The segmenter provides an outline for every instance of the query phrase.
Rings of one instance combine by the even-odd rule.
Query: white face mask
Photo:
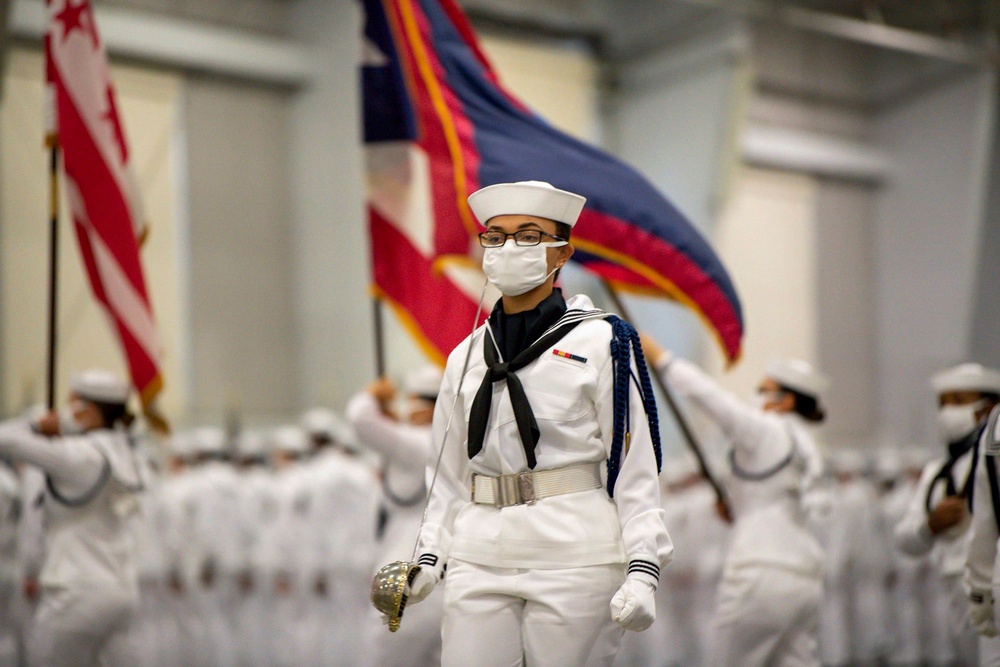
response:
[[[482,266],[488,280],[506,296],[519,296],[544,283],[557,269],[547,272],[547,248],[566,245],[566,241],[544,243],[534,246],[517,246],[512,239],[507,239],[504,245],[498,248],[485,248]]]
[[[958,441],[970,434],[979,424],[975,414],[985,405],[982,400],[975,403],[964,405],[947,405],[940,408],[938,412],[938,423],[941,434],[949,443]]]
[[[59,410],[58,414],[59,424],[59,430],[61,435],[79,435],[85,432],[85,427],[75,418],[75,413],[80,407],[75,401]]]

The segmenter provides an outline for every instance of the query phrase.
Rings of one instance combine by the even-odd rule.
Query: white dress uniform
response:
[[[269,667],[274,664],[272,638],[273,572],[266,566],[265,547],[272,536],[278,516],[278,503],[273,472],[267,466],[267,444],[265,434],[254,431],[242,431],[237,442],[237,458],[247,462],[239,472],[238,499],[238,598],[233,614],[236,621],[238,662],[243,667]]]
[[[584,319],[548,350],[517,373],[537,421],[539,433],[535,474],[573,475],[583,490],[544,497],[533,503],[498,507],[485,503],[487,490],[498,495],[503,482],[488,479],[526,472],[527,466],[507,383],[493,385],[489,419],[481,451],[470,460],[467,448],[470,408],[487,371],[483,348],[490,325],[480,327],[450,354],[434,417],[434,442],[443,442],[444,451],[417,551],[423,566],[439,567],[446,562],[442,664],[446,667],[473,664],[487,666],[520,664],[522,657],[533,667],[611,665],[623,634],[609,612],[609,603],[628,576],[656,585],[659,569],[669,562],[673,548],[663,522],[655,456],[639,392],[630,384],[631,446],[623,459],[612,499],[603,485],[613,434],[613,366],[610,354],[611,325],[603,319]],[[567,301],[566,317],[594,309],[588,296],[576,296]],[[468,346],[472,345],[471,361],[455,403]],[[454,417],[445,442],[445,430],[454,405]],[[541,478],[535,477],[536,489],[543,490]],[[437,453],[433,452],[429,464],[433,468]],[[481,501],[471,502],[470,491]]]
[[[946,626],[939,620],[946,617],[946,606],[942,605],[941,585],[937,573],[933,572],[928,555],[911,556],[898,549],[893,549],[893,585],[890,590],[890,625],[894,629],[892,649],[889,653],[889,665],[918,665],[923,663],[942,665],[951,663],[955,658]],[[894,527],[903,519],[917,491],[918,479],[904,473],[897,481],[893,489],[882,498],[881,505],[885,526]]]
[[[990,476],[993,471],[998,471],[997,458],[1000,454],[1000,407],[996,407],[989,420],[980,442],[980,460],[975,473],[972,516],[968,555],[964,573],[965,590],[986,598],[993,597],[993,626],[997,627],[996,598],[1000,597],[1000,562],[997,558],[1000,531],[998,525],[1000,510],[1000,482],[995,478],[991,481]],[[1000,639],[980,636],[980,665],[1000,665]]]
[[[826,589],[821,622],[821,653],[825,665],[876,664],[888,652],[890,641],[889,628],[884,621],[886,614],[886,585],[891,569],[890,555],[892,550],[886,526],[883,522],[877,494],[869,481],[860,477],[864,462],[858,453],[856,463],[838,472],[851,474],[850,479],[841,479],[835,487],[823,541],[827,556]],[[834,456],[834,467],[845,465]]]
[[[78,436],[45,437],[36,433],[28,421],[18,419],[0,423],[0,454],[40,467],[48,474],[45,512],[47,551],[39,579],[42,595],[35,618],[29,654],[31,664],[76,666],[93,664],[134,665],[137,659],[127,630],[138,601],[134,549],[128,529],[128,520],[140,507],[134,494],[141,484],[125,432],[101,428]]]
[[[718,595],[713,643],[706,665],[819,665],[816,640],[821,602],[824,553],[807,526],[800,496],[821,473],[822,461],[811,436],[798,416],[767,413],[746,405],[719,387],[715,381],[691,363],[676,358],[660,365],[659,369],[668,385],[713,419],[734,447],[731,462],[745,474],[734,474],[728,486],[734,519],[733,533]]]
[[[20,658],[20,648],[16,630],[17,625],[14,613],[15,602],[19,581],[17,547],[18,528],[23,504],[20,479],[15,470],[4,461],[0,459],[0,667],[16,667]]]
[[[361,443],[383,457],[383,496],[388,516],[375,561],[378,566],[397,561],[411,561],[422,518],[426,495],[425,475],[426,463],[432,449],[432,430],[430,425],[418,426],[389,419],[383,414],[375,397],[367,392],[360,392],[349,401],[345,413]],[[370,613],[369,664],[373,666],[392,665],[400,667],[425,667],[440,664],[442,608],[443,594],[434,591],[429,598],[405,611],[405,620],[396,633],[389,634],[376,613]]]
[[[294,426],[282,426],[271,433],[272,448],[277,452],[293,454],[301,459],[281,465],[274,473],[277,515],[275,527],[266,543],[261,548],[265,571],[274,572],[274,596],[272,625],[274,665],[282,667],[309,667],[315,659],[317,642],[316,637],[317,625],[310,614],[313,610],[310,605],[315,583],[315,566],[319,548],[319,531],[327,529],[313,520],[315,483],[306,456],[311,455],[312,445],[304,431]]]
[[[204,625],[207,641],[202,658],[209,664],[219,667],[235,666],[237,653],[232,613],[236,605],[239,562],[238,511],[239,479],[232,464],[226,461],[211,458],[198,464],[191,472],[192,493],[196,502],[193,520],[193,541],[189,546],[197,556],[197,571],[189,573],[196,577],[189,581],[193,600],[200,622]],[[223,429],[215,427],[202,427],[193,432],[200,455],[222,456],[226,448],[226,435]]]
[[[319,625],[316,630],[315,664],[339,667],[354,667],[362,663],[368,647],[364,646],[365,630],[370,609],[369,594],[376,553],[376,535],[381,499],[375,470],[359,458],[328,445],[321,448],[311,462],[309,473],[313,499],[311,517],[312,529],[318,540],[313,547],[315,556],[308,566],[314,580],[327,582],[322,593],[314,585],[310,592],[310,614]]]
[[[164,542],[165,531],[167,527],[163,504],[162,477],[145,464],[141,469],[145,491],[141,497],[141,511],[131,522],[132,537],[136,545],[136,557],[139,580],[140,604],[132,629],[134,640],[138,653],[138,665],[144,667],[165,667],[173,663],[168,659],[178,640],[175,621],[170,611],[166,549]]]
[[[710,630],[716,592],[726,551],[729,534],[728,526],[718,517],[715,507],[717,498],[711,486],[701,475],[693,456],[665,461],[660,479],[662,504],[665,512],[664,523],[676,547],[670,566],[664,573],[656,593],[657,622],[644,633],[626,633],[616,663],[620,667],[691,667],[703,664],[712,639]]]
[[[165,526],[163,536],[165,564],[168,574],[169,601],[168,608],[179,640],[167,654],[168,664],[182,666],[211,664],[212,649],[207,626],[202,620],[197,594],[200,583],[201,554],[196,545],[196,520],[199,502],[199,486],[193,462],[195,451],[194,435],[189,432],[173,434],[170,443],[171,455],[184,462],[184,466],[175,469],[164,479],[160,489]]]
[[[961,664],[976,664],[984,655],[992,652],[989,645],[997,640],[977,639],[967,620],[968,606],[968,593],[961,579],[969,551],[970,530],[968,520],[936,536],[929,531],[927,503],[931,484],[948,459],[942,458],[928,464],[925,468],[904,518],[895,528],[895,541],[898,548],[912,556],[928,555],[935,573],[942,580],[948,603],[948,616],[938,621],[946,624],[957,659]],[[952,474],[960,486],[971,473],[973,455],[972,450],[962,455],[953,465]],[[937,485],[928,501],[933,508],[946,495],[942,485]]]

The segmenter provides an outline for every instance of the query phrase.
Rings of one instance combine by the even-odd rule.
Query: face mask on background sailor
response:
[[[480,243],[484,248],[483,269],[489,281],[508,297],[520,296],[546,283],[565,263],[574,252],[564,235],[560,235],[556,222],[539,217],[524,215],[501,215],[490,219],[487,231],[479,235]]]
[[[943,439],[949,443],[958,442],[970,435],[987,416],[995,401],[990,400],[981,393],[972,391],[955,391],[942,393],[939,397],[939,408],[937,416],[939,430]]]

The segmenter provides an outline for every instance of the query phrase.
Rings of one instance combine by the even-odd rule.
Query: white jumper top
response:
[[[444,450],[417,551],[495,567],[522,568],[563,568],[641,560],[665,567],[674,549],[663,522],[655,457],[639,391],[630,384],[631,443],[621,465],[613,500],[603,488],[543,498],[533,504],[499,508],[469,502],[472,474],[495,476],[528,470],[506,382],[494,382],[491,408],[482,450],[470,461],[467,446],[469,412],[487,369],[482,347],[489,324],[484,324],[450,354],[434,417],[434,447],[429,460],[428,487],[442,441]],[[613,420],[613,365],[610,353],[611,325],[601,318],[583,321],[518,373],[541,433],[536,449],[537,471],[590,462],[599,465],[604,479],[612,442]],[[568,311],[594,309],[588,296],[575,296],[567,301]],[[471,361],[455,402],[468,347],[472,345]],[[571,359],[554,353],[556,349],[574,355]]]

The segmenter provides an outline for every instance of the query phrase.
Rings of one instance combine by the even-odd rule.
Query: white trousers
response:
[[[113,667],[134,667],[137,663],[137,655],[129,633],[130,620],[138,605],[138,597],[135,591],[110,588],[72,588],[43,589],[33,628],[29,648],[29,665],[41,667],[84,667],[94,665]]]
[[[620,563],[565,569],[516,569],[487,567],[453,559],[449,562],[445,585],[442,667],[521,667],[612,667],[624,631],[611,618],[609,606],[611,599],[624,580],[624,568]]]
[[[822,580],[779,568],[757,566],[726,573],[720,585],[715,620],[715,642],[710,646],[707,664],[716,667],[736,666],[743,667],[818,667],[820,663],[818,656],[817,638],[823,590]]]

